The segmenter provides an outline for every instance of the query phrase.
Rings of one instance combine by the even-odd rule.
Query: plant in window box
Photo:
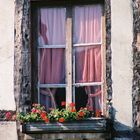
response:
[[[16,115],[15,111],[9,111],[11,110],[8,111],[4,110],[0,110],[0,121],[16,121]]]
[[[33,104],[33,109],[32,107],[31,112],[27,113],[23,113],[23,112],[17,114],[17,118],[21,123],[28,122],[38,122],[43,121],[48,122],[49,120],[47,116],[47,112],[46,112],[44,107],[39,104]]]
[[[69,104],[66,108],[58,109],[52,109],[48,114],[45,110],[45,108],[38,104],[33,104],[33,107],[30,113],[24,114],[26,113],[19,113],[17,116],[18,120],[22,123],[27,122],[37,122],[42,121],[47,123],[50,122],[59,122],[61,123],[71,121],[78,120],[82,120],[89,117],[90,113],[87,109],[88,108],[82,108],[78,111],[76,111],[75,106],[75,105],[76,104],[73,103]]]
[[[86,109],[88,108],[82,108],[78,111],[76,111],[75,106],[75,105],[76,104],[73,103],[69,104],[66,108],[60,109],[62,110],[56,109],[52,110],[48,115],[49,115],[50,121],[66,122],[68,121],[81,120],[86,118],[89,117],[90,112]]]

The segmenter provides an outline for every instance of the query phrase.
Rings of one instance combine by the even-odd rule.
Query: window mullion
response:
[[[71,7],[67,7],[66,14],[66,80],[67,84],[66,89],[66,100],[67,104],[72,102],[72,9]]]
[[[102,32],[102,41],[101,52],[102,66],[102,79],[100,80],[104,81],[103,85],[101,86],[103,94],[102,95],[102,104],[103,102],[102,107],[102,111],[105,116],[106,114],[106,101],[107,97],[106,86],[106,52],[105,45],[106,47],[105,39],[105,35],[106,37],[105,32],[105,28],[106,30],[105,25],[105,17],[103,14],[102,19],[102,23],[101,21],[102,25],[101,24],[102,28],[101,26]]]
[[[86,47],[87,45],[87,47],[92,46],[96,47],[99,46],[99,48],[102,44],[102,42],[98,42],[100,43],[83,43],[75,44],[72,46],[77,47],[84,47],[82,46]]]
[[[72,52],[73,56],[73,62],[72,60],[73,71],[73,94],[72,92],[73,97],[73,101],[75,104],[75,78],[76,80],[75,76],[76,78],[75,71],[75,49],[77,48],[73,48],[73,54]]]
[[[38,46],[38,48],[59,48],[57,49],[65,48],[65,45],[41,45],[43,46]]]
[[[41,88],[65,88],[66,86],[66,84],[39,84],[38,86]]]

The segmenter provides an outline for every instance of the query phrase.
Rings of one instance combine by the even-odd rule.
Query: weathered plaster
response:
[[[13,73],[14,65],[14,13],[15,9],[14,4],[14,0],[1,0],[0,3],[0,110],[15,110],[14,93],[14,79]]]
[[[112,79],[113,85],[112,83],[113,95],[113,100],[112,98],[113,104],[113,108],[115,120],[115,128],[121,130],[127,130],[133,126],[132,119],[132,81],[133,77],[132,62],[132,51],[133,31],[133,20],[132,16],[133,14],[132,9],[131,0],[120,0],[114,1],[115,0],[111,1],[111,15],[112,21],[111,38],[112,58]]]
[[[0,140],[18,140],[17,136],[16,123],[17,122],[0,122]]]

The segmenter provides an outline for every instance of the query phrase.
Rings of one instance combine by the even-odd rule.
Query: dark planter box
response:
[[[36,139],[36,137],[40,137],[41,140],[48,139],[65,139],[70,138],[77,139],[75,138],[86,139],[91,139],[106,140],[111,139],[111,125],[110,120],[103,118],[92,118],[88,119],[79,121],[74,121],[61,123],[55,122],[46,123],[40,122],[36,122],[26,123],[22,124],[22,133],[25,133],[26,136],[33,137]]]
[[[94,133],[103,132],[109,132],[110,130],[110,121],[108,119],[100,118],[92,118],[88,119],[79,121],[74,121],[61,123],[57,122],[44,123],[42,122],[30,122],[22,124],[22,132],[25,133],[56,133],[60,133],[67,132],[71,133],[76,132],[96,132]]]

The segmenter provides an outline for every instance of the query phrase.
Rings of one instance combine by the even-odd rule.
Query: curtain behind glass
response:
[[[46,45],[65,45],[65,9],[63,8],[50,8],[46,9],[41,9],[40,12],[40,21],[39,42],[39,46]],[[45,84],[51,83],[56,84],[64,83],[65,81],[65,66],[64,49],[58,49],[52,48],[54,49],[41,49],[40,52],[40,63],[39,61],[40,66],[40,68],[39,66],[40,71],[39,75],[40,83]]]
[[[101,43],[101,23],[102,9],[101,5],[90,5],[92,6],[87,6],[75,7],[74,12],[74,35],[73,40],[74,44],[93,43]],[[76,75],[75,79],[76,83],[84,83],[97,82],[101,82],[102,65],[101,58],[101,45],[96,45],[84,46],[80,46],[75,48],[75,75]],[[93,111],[93,109],[97,110],[101,109],[101,88],[97,86],[95,87],[85,87],[85,91],[88,95],[88,101],[87,106],[89,106]],[[93,94],[97,95],[98,96],[92,96]],[[90,98],[92,97],[95,99],[94,100]],[[93,103],[94,105],[96,107],[93,107]],[[96,93],[98,92],[99,94]]]
[[[39,23],[38,42],[39,46],[48,45],[65,45],[65,22],[66,12],[64,8],[41,8],[39,12]],[[40,50],[39,69],[39,80],[41,84],[61,84],[65,83],[65,50],[62,48],[57,49],[55,48],[43,48],[41,49]],[[48,88],[47,90],[41,90],[41,103],[48,107],[55,108],[56,106],[54,98],[54,95],[56,91],[56,89],[52,89]],[[50,95],[50,97],[49,97],[44,95]],[[51,103],[50,101],[51,98]]]

